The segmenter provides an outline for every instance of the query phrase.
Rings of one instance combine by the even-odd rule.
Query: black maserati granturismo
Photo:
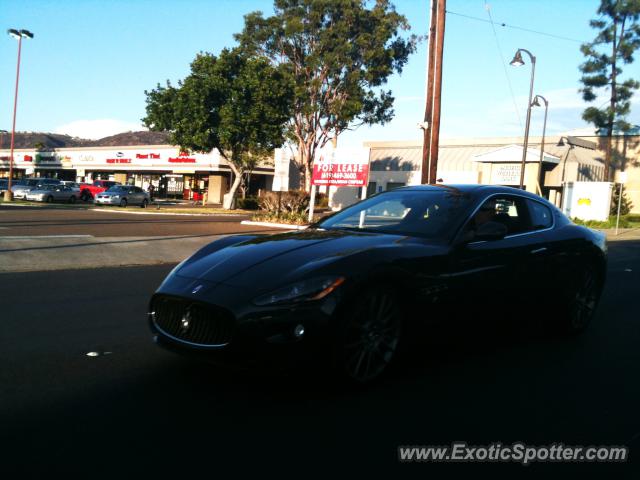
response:
[[[433,321],[434,305],[462,304],[480,299],[496,306],[504,305],[503,298],[546,299],[544,315],[550,318],[555,328],[566,333],[582,332],[593,316],[605,281],[607,250],[604,234],[573,224],[558,208],[539,196],[509,187],[474,185],[405,187],[380,193],[336,213],[300,231],[271,235],[234,235],[214,241],[175,267],[150,299],[148,318],[156,343],[178,352],[203,356],[221,363],[260,364],[271,358],[292,362],[304,356],[322,360],[347,378],[361,383],[375,379],[386,371],[414,325]]]

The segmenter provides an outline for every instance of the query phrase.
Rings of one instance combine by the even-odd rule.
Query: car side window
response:
[[[531,219],[531,229],[536,230],[545,229],[551,227],[553,223],[553,218],[551,209],[539,202],[534,200],[526,200],[529,208],[529,212]]]
[[[507,235],[512,235],[524,232],[529,230],[529,224],[528,213],[526,208],[525,199],[514,196],[504,195],[506,196],[493,196],[485,201],[470,220],[465,229],[473,231],[483,224],[489,222],[494,222],[501,223],[507,227]]]

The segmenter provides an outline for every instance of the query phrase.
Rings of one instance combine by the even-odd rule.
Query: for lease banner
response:
[[[369,168],[369,149],[363,148],[358,149],[329,149],[321,151],[319,156],[314,163],[312,178],[312,184],[320,186],[357,187],[367,186],[368,182]]]

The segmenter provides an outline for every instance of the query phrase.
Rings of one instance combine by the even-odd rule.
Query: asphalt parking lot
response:
[[[608,282],[596,321],[585,335],[568,341],[549,336],[532,324],[492,324],[489,312],[479,311],[473,321],[460,324],[453,313],[450,327],[425,340],[408,365],[380,383],[363,390],[344,389],[309,371],[275,374],[234,371],[191,362],[157,348],[151,341],[145,318],[147,299],[173,265],[0,274],[0,290],[3,296],[0,329],[0,410],[2,466],[5,478],[41,478],[62,474],[95,478],[168,475],[174,473],[213,478],[222,471],[248,472],[265,476],[275,471],[281,476],[377,474],[389,469],[397,475],[425,478],[434,473],[473,472],[519,478],[523,473],[628,478],[637,472],[640,443],[640,330],[636,303],[640,281],[640,241],[611,242]],[[458,440],[479,443],[523,441],[532,444],[627,445],[631,450],[630,464],[465,465],[397,464],[397,445],[439,445]]]

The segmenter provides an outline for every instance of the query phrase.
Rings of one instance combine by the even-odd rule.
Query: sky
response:
[[[28,29],[36,35],[33,40],[23,40],[16,130],[64,133],[85,138],[99,138],[121,132],[140,129],[145,112],[145,92],[168,80],[175,82],[189,74],[189,64],[200,50],[217,54],[222,48],[234,46],[233,34],[242,30],[244,14],[257,10],[272,13],[272,1],[263,0],[0,0],[0,28]],[[579,95],[580,42],[591,40],[595,35],[588,23],[595,15],[599,0],[448,0],[444,52],[441,137],[521,136],[524,132],[531,66],[513,67],[508,64],[517,48],[525,48],[537,56],[534,91],[549,101],[547,134],[557,134],[589,126],[580,117],[586,106]],[[391,77],[385,88],[393,90],[395,118],[387,125],[359,128],[340,137],[339,146],[357,146],[372,140],[411,140],[421,138],[418,124],[424,116],[427,44],[423,41],[402,72]],[[0,129],[11,131],[18,42],[6,34],[0,37]],[[406,16],[414,34],[426,35],[429,19],[429,0],[394,0],[395,9]],[[545,108],[533,108],[530,135],[541,135]],[[640,59],[623,68],[623,77],[640,78]],[[640,92],[634,99],[630,121],[640,125]],[[489,20],[490,15],[495,24],[473,19]]]

